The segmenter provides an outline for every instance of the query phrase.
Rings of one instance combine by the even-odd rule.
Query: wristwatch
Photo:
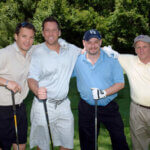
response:
[[[6,88],[8,85],[9,80],[6,80],[5,85]]]

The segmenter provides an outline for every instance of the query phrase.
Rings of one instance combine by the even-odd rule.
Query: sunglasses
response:
[[[22,21],[21,26],[24,27],[28,24],[30,23],[27,22],[23,22]]]

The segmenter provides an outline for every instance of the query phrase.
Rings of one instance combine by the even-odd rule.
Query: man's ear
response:
[[[59,38],[61,35],[61,30],[59,30]]]
[[[15,32],[14,36],[15,42],[17,40],[18,36]]]
[[[100,48],[102,44],[102,40],[100,40]]]
[[[83,46],[85,49],[85,40],[82,40]]]
[[[44,33],[42,29],[42,35],[44,38]]]

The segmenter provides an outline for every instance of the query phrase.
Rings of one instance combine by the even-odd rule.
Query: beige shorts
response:
[[[51,133],[54,147],[55,146],[62,146],[69,149],[73,149],[73,145],[74,129],[74,120],[72,112],[71,113],[70,103],[69,99],[67,99],[59,105],[58,105],[56,109],[55,108],[55,104],[47,102],[47,106],[50,124]],[[30,142],[30,148],[37,146],[42,150],[46,150],[50,149],[49,144],[50,146],[50,141],[47,123],[46,121],[44,109],[43,104],[43,102],[39,102],[39,101],[35,99],[32,106],[31,113],[31,123]]]

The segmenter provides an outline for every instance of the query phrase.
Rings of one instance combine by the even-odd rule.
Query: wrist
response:
[[[5,84],[3,85],[7,88],[9,80],[6,80]]]

